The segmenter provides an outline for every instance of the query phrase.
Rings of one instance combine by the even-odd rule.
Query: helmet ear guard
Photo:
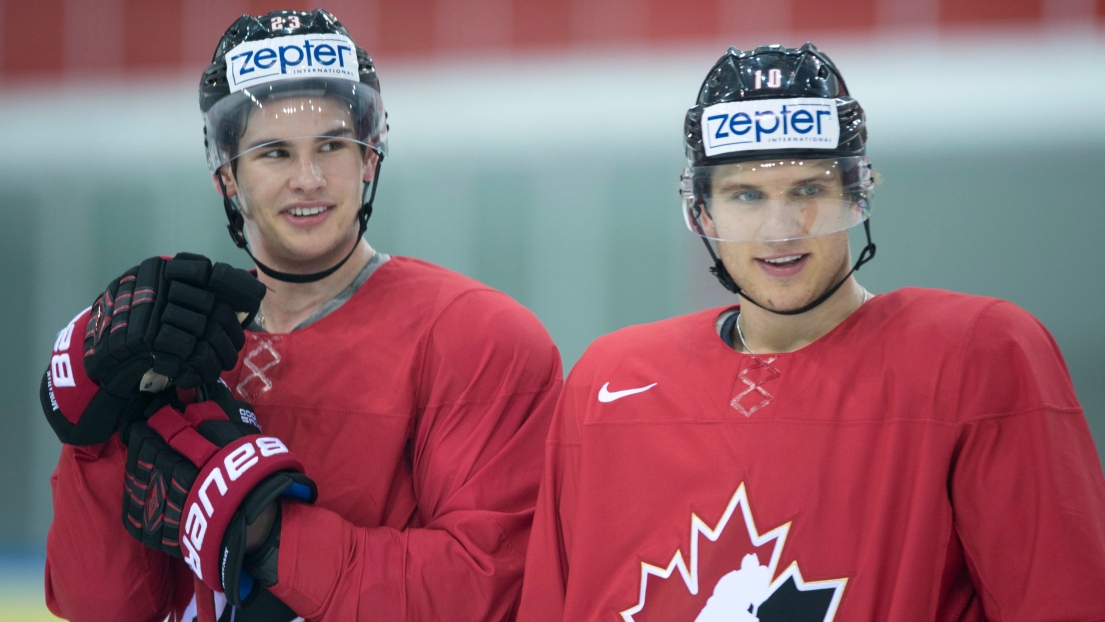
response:
[[[241,211],[229,194],[220,172],[216,172],[213,176],[222,197],[224,209],[228,220],[227,227],[232,240],[238,248],[245,250],[249,253],[248,244],[244,234],[244,217]]]

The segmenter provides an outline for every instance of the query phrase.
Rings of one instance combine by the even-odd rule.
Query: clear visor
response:
[[[870,213],[870,196],[874,183],[869,161],[863,156],[825,159],[789,159],[767,160],[689,167],[684,171],[680,190],[686,224],[691,231],[709,239],[734,242],[773,242],[821,236],[845,230],[866,220]]]
[[[383,105],[378,91],[364,84],[348,80],[311,78],[298,81],[291,80],[245,88],[220,100],[205,115],[208,160],[212,173],[231,161],[259,150],[267,151],[292,145],[316,145],[325,151],[327,146],[357,146],[374,151],[383,157],[387,152],[387,128]]]

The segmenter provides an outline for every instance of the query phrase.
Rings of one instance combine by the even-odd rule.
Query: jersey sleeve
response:
[[[63,445],[59,462],[51,478],[54,519],[48,532],[45,577],[45,595],[48,608],[56,615],[73,621],[122,620],[164,620],[171,611],[180,611],[191,594],[191,576],[182,562],[145,546],[128,535],[122,523],[122,498],[124,486],[126,449],[116,433],[105,443],[83,446]],[[88,403],[88,391],[79,388],[94,386],[78,360],[59,367],[67,381],[64,387],[51,387],[50,398],[70,409],[70,414],[79,413]],[[80,339],[88,313],[86,309],[64,332],[73,333],[74,324],[78,326],[75,339]],[[51,375],[59,377],[57,365],[52,362]]]
[[[546,448],[545,463],[526,564],[519,619],[534,622],[563,620],[569,571],[569,552],[572,546],[574,521],[578,490],[581,448],[581,436],[579,424],[589,387],[584,383],[578,382],[581,366],[577,365],[566,384],[556,408]]]
[[[419,374],[418,405],[409,444],[418,508],[413,525],[403,530],[384,527],[360,528],[327,509],[284,502],[279,559],[279,581],[270,591],[304,618],[410,620],[510,620],[516,607],[540,476],[544,443],[562,378],[559,353],[536,317],[501,293],[476,289],[460,296],[443,309],[425,336],[421,363],[414,373]]]
[[[1105,619],[1105,599],[1100,598],[1100,587],[1105,581],[1105,479],[1084,415],[1076,399],[1059,349],[1041,323],[1009,302],[995,302],[978,316],[964,357],[959,432],[950,486],[956,530],[988,619],[997,621],[1059,619],[1080,620]]]

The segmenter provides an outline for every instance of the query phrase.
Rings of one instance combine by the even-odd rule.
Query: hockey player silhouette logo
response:
[[[694,622],[753,622],[759,619],[756,614],[759,607],[770,595],[770,569],[761,565],[757,554],[751,553],[745,555],[740,568],[724,575],[717,583],[706,605],[696,618]]]
[[[640,588],[636,605],[620,612],[624,622],[672,621],[715,622],[827,622],[834,620],[847,582],[846,578],[806,581],[802,575],[797,561],[793,561],[781,572],[777,572],[791,523],[786,523],[761,535],[754,522],[745,488],[742,483],[732,497],[721,517],[712,527],[692,512],[688,558],[678,549],[664,567],[641,562]]]

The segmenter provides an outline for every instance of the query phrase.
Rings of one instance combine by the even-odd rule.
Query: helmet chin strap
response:
[[[228,219],[227,225],[230,235],[236,246],[244,250],[254,262],[262,273],[277,280],[292,283],[306,283],[317,282],[333,274],[345,264],[356,250],[359,244],[355,242],[349,252],[336,264],[322,271],[306,274],[288,273],[276,270],[266,265],[256,258],[250,250],[243,232],[244,218],[240,210],[234,207],[220,175],[215,175],[222,192],[224,208]],[[368,221],[372,212],[372,207],[380,173],[383,156],[378,156],[371,187],[366,189],[370,194],[358,213],[359,229],[356,239],[358,243],[366,231]]]
[[[716,276],[721,284],[729,291],[740,296],[749,302],[772,313],[785,316],[802,314],[815,308],[826,301],[830,297],[844,284],[853,273],[875,256],[877,246],[872,242],[869,219],[863,222],[867,243],[856,262],[848,273],[839,281],[828,289],[815,300],[797,309],[783,310],[770,309],[761,304],[744,292],[731,276],[726,268],[705,237],[702,239],[715,263],[716,264],[708,269]]]

